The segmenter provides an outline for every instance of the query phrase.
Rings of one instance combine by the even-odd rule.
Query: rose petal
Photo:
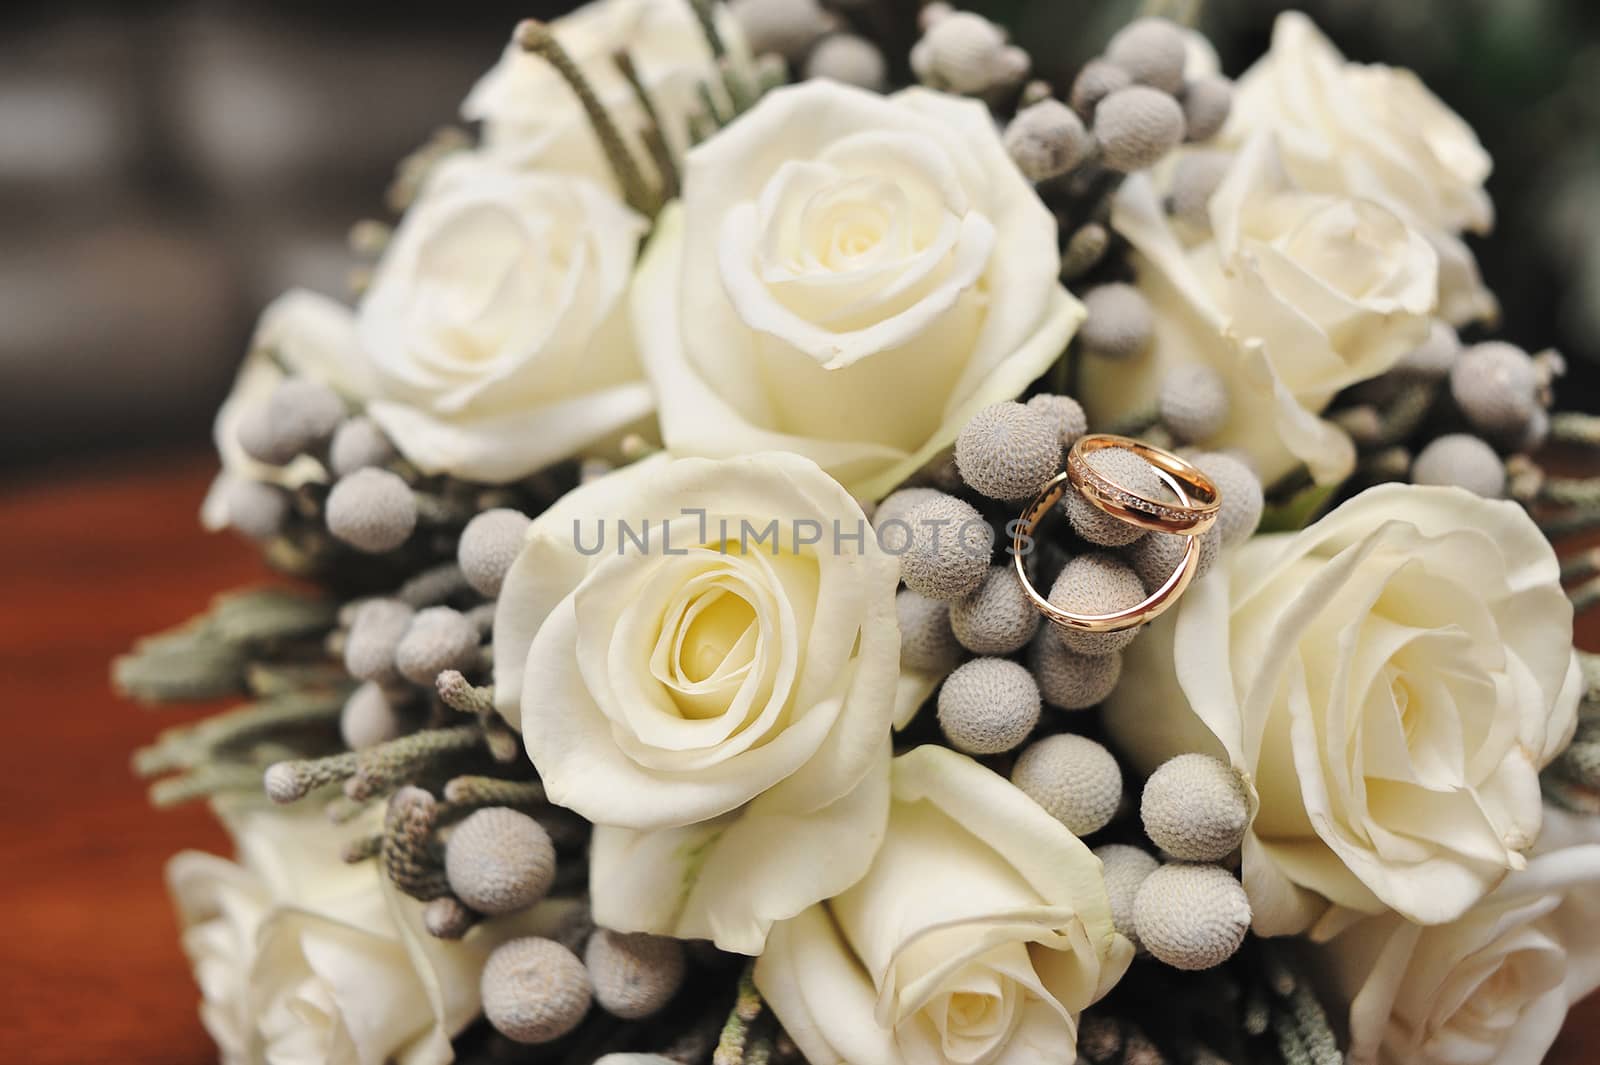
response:
[[[849,887],[865,873],[882,840],[888,809],[888,748],[884,747],[879,763],[853,792],[818,811],[787,808],[770,791],[744,809],[712,822],[647,833],[597,826],[591,857],[590,885],[596,920],[607,928],[712,940],[722,950],[758,956],[772,926]]]

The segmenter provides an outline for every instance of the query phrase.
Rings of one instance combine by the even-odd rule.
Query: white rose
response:
[[[754,109],[688,155],[682,206],[664,213],[640,269],[632,301],[645,369],[657,388],[663,433],[673,452],[719,457],[770,449],[794,451],[814,460],[862,498],[880,497],[948,444],[975,410],[1019,393],[1057,358],[1083,315],[1082,308],[1059,283],[1055,220],[1010,160],[987,110],[978,102],[914,88],[889,97],[818,80],[768,93]]]
[[[1108,728],[1145,769],[1182,750],[1204,750],[1227,759],[1245,776],[1259,809],[1244,843],[1242,877],[1261,935],[1335,931],[1354,916],[1392,910],[1414,923],[1454,921],[1525,860],[1541,826],[1539,771],[1571,739],[1582,681],[1572,645],[1572,613],[1550,544],[1520,507],[1453,488],[1388,485],[1367,490],[1299,533],[1254,538],[1191,588],[1178,607],[1125,652],[1124,680],[1108,702]]]
[[[310,292],[292,292],[269,307],[232,393],[217,417],[216,434],[226,473],[292,484],[327,477],[318,463],[305,457],[278,471],[250,461],[238,448],[237,427],[249,406],[264,402],[287,369],[328,383],[365,408],[403,455],[424,472],[495,484],[515,480],[596,444],[648,415],[654,403],[637,361],[624,302],[645,221],[601,188],[581,179],[508,170],[477,153],[462,153],[440,163],[392,238],[357,312]],[[219,491],[207,523],[226,524]]]
[[[878,545],[858,505],[840,486],[804,457],[774,453],[720,461],[655,457],[582,486],[535,520],[501,591],[494,624],[495,691],[498,708],[520,730],[551,799],[598,825],[591,887],[597,919],[610,926],[710,936],[726,949],[757,953],[768,925],[846,887],[864,871],[878,840],[888,797],[883,775],[896,708],[899,642],[894,603],[899,567]],[[639,871],[663,862],[670,868],[643,882]],[[745,873],[754,868],[764,891],[753,891]],[[694,854],[674,849],[692,838]]]
[[[629,139],[637,160],[649,159],[640,135],[649,122],[645,109],[612,57],[621,51],[629,54],[660,118],[669,148],[679,158],[689,145],[689,117],[702,109],[699,85],[718,83],[719,75],[702,27],[688,0],[597,0],[550,24],[554,36],[580,68],[608,112]],[[497,64],[474,87],[461,107],[464,118],[482,122],[486,151],[515,165],[580,175],[614,187],[613,174],[581,104],[565,80],[544,59],[528,53],[512,41]],[[719,4],[716,26],[730,55],[741,63],[747,52],[736,20]]]
[[[1364,920],[1314,951],[1317,965],[1341,1003],[1349,1003],[1350,1065],[1535,1065],[1544,1060],[1571,1006],[1600,986],[1600,820],[1549,808],[1539,845],[1525,870],[1514,873],[1462,918],[1445,925],[1421,927],[1391,915]]]
[[[1014,1062],[1073,1061],[1079,1013],[1117,984],[1133,955],[1131,944],[1114,930],[1099,860],[1061,824],[1000,776],[948,748],[923,746],[894,760],[893,799],[885,842],[866,877],[848,891],[775,927],[755,970],[755,983],[810,1065],[943,1065],[948,1062]]]
[[[1268,483],[1304,462],[1319,482],[1339,481],[1353,469],[1355,450],[1345,433],[1317,416],[1342,388],[1383,373],[1425,338],[1435,301],[1437,256],[1425,238],[1384,207],[1372,202],[1306,191],[1285,172],[1274,138],[1264,133],[1241,147],[1210,203],[1211,237],[1188,247],[1168,216],[1148,174],[1127,180],[1114,203],[1113,225],[1130,241],[1138,288],[1155,311],[1154,341],[1145,353],[1128,359],[1081,358],[1079,397],[1095,423],[1111,425],[1153,408],[1164,376],[1175,367],[1199,362],[1216,370],[1227,384],[1230,406],[1225,427],[1204,445],[1244,451]]]
[[[568,456],[648,414],[653,404],[636,360],[623,300],[646,222],[597,185],[580,179],[506,170],[480,155],[464,154],[442,162],[397,230],[358,309],[358,336],[375,374],[377,394],[367,409],[404,455],[424,471],[489,482],[511,481]]]
[[[1485,233],[1493,226],[1494,208],[1483,186],[1493,164],[1470,127],[1406,69],[1349,63],[1304,14],[1286,11],[1276,20],[1270,49],[1237,83],[1230,120],[1219,142],[1240,144],[1263,130],[1278,134],[1290,173],[1309,190],[1376,201],[1399,214],[1439,246],[1442,259],[1453,267],[1440,275],[1440,309],[1456,324],[1494,314],[1494,298],[1483,287],[1471,254],[1457,237],[1463,230]]]
[[[201,1017],[227,1065],[309,1065],[439,1065],[454,1060],[450,1040],[479,1014],[479,973],[491,949],[508,938],[550,931],[571,904],[551,901],[517,916],[485,922],[457,943],[440,940],[424,931],[419,903],[400,894],[373,862],[349,865],[340,858],[340,845],[372,825],[331,826],[319,811],[286,811],[251,798],[218,802],[215,808],[237,842],[238,864],[201,852],[181,852],[168,863],[168,878],[183,929],[183,942],[202,992]]]

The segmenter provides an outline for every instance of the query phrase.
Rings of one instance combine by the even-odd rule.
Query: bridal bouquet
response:
[[[1487,157],[1471,130],[1408,71],[1347,62],[1303,15],[1281,16],[1268,53],[1235,82],[1176,9],[1127,24],[1068,85],[1031,78],[1030,42],[944,2],[907,13],[877,0],[599,0],[552,24],[525,22],[461,108],[476,132],[444,131],[400,165],[389,222],[359,223],[354,305],[295,290],[268,307],[215,429],[222,468],[201,517],[250,538],[287,582],[224,594],[204,616],[142,643],[114,666],[121,689],[144,702],[244,698],[244,705],[162,735],[134,758],[158,805],[205,798],[235,837],[235,858],[180,853],[168,870],[208,1029],[226,1063],[547,1062],[911,1065],[1538,1062],[1573,1004],[1600,982],[1600,658],[1573,650],[1573,613],[1600,601],[1600,553],[1558,559],[1551,540],[1600,525],[1600,482],[1550,474],[1530,455],[1600,446],[1600,418],[1548,410],[1562,358],[1488,337],[1497,312],[1463,237],[1491,226]]]

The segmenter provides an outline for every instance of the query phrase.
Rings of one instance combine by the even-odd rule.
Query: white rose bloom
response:
[[[810,457],[861,498],[879,498],[950,443],[969,417],[984,406],[1017,395],[1060,355],[1084,311],[1059,283],[1055,220],[1008,157],[989,113],[979,102],[915,88],[887,97],[820,79],[769,93],[740,120],[689,153],[682,206],[664,212],[641,266],[631,302],[643,360],[657,391],[664,437],[673,452],[719,457],[770,449],[792,451]]]
[[[535,520],[498,599],[494,628],[495,690],[500,711],[520,730],[551,799],[598,825],[591,884],[596,919],[607,926],[710,936],[726,949],[756,953],[770,924],[848,886],[864,871],[881,834],[887,795],[883,780],[897,695],[899,640],[895,609],[897,561],[879,548],[857,503],[808,459],[774,452],[724,461],[653,457],[574,490]]]
[[[1567,744],[1575,726],[1581,678],[1572,643],[1572,608],[1559,583],[1558,563],[1547,541],[1521,507],[1455,489],[1395,484],[1369,489],[1299,533],[1257,537],[1237,549],[1125,653],[1124,679],[1107,703],[1107,725],[1130,757],[1147,770],[1179,751],[1203,750],[1228,760],[1246,777],[1257,811],[1244,844],[1242,878],[1261,934],[1329,934],[1356,916],[1391,910],[1420,925],[1454,921],[1517,868],[1540,832],[1539,770]]]
[[[1132,946],[1114,930],[1099,860],[1062,825],[1006,780],[972,760],[947,748],[924,746],[895,759],[887,837],[869,872],[855,887],[775,927],[754,972],[757,986],[810,1065],[942,1065],[952,1062],[1012,1064],[1073,1061],[1080,1012],[1115,986],[1132,958]]]
[[[700,84],[716,85],[719,75],[701,25],[688,0],[596,0],[549,24],[555,37],[582,70],[602,104],[628,138],[638,160],[648,159],[640,134],[649,120],[644,108],[612,57],[620,51],[629,54],[660,118],[668,145],[679,158],[689,145],[689,117],[701,110]],[[474,87],[461,107],[464,118],[482,122],[486,151],[514,165],[583,176],[613,187],[615,178],[581,104],[564,79],[544,59],[526,52],[512,41],[497,64]],[[736,20],[719,4],[716,26],[731,57],[741,62],[748,54]]]
[[[1314,958],[1342,1003],[1348,1003],[1352,1065],[1539,1065],[1558,1035],[1569,1008],[1600,985],[1600,820],[1547,808],[1545,828],[1530,863],[1455,922],[1432,927],[1412,926],[1393,914],[1364,920],[1317,949]]]
[[[1268,484],[1303,462],[1319,482],[1339,481],[1352,470],[1356,452],[1345,433],[1317,416],[1341,389],[1385,372],[1426,337],[1436,297],[1437,255],[1424,237],[1376,203],[1307,191],[1284,170],[1276,141],[1265,133],[1250,140],[1238,153],[1209,205],[1212,237],[1188,247],[1166,213],[1149,175],[1135,175],[1125,182],[1114,205],[1113,226],[1130,241],[1138,288],[1154,310],[1154,339],[1148,351],[1128,359],[1081,358],[1079,396],[1095,424],[1111,425],[1153,408],[1164,376],[1175,367],[1199,362],[1217,371],[1229,387],[1229,415],[1223,430],[1201,443],[1212,449],[1236,449],[1247,455]]]
[[[600,187],[580,179],[506,170],[477,154],[463,154],[441,164],[395,234],[358,311],[358,334],[376,373],[378,394],[367,409],[404,455],[424,471],[490,482],[510,481],[566,457],[648,414],[653,404],[636,361],[623,301],[646,222]]]
[[[249,358],[217,420],[217,442],[229,474],[295,482],[327,476],[317,463],[301,460],[278,472],[251,462],[239,452],[235,433],[247,405],[264,401],[282,375],[267,351],[298,373],[327,382],[365,408],[403,455],[424,472],[496,484],[526,476],[617,433],[648,415],[654,403],[638,365],[624,302],[645,221],[600,187],[582,179],[510,170],[477,153],[463,153],[441,162],[393,236],[357,312],[310,292],[292,292],[268,309]]]
[[[202,995],[201,1017],[227,1065],[440,1065],[454,1060],[450,1040],[479,1014],[479,973],[490,951],[505,939],[552,930],[570,904],[550,901],[520,915],[484,922],[457,943],[431,937],[421,925],[422,904],[400,894],[372,861],[350,865],[340,859],[340,845],[372,824],[331,826],[319,810],[287,811],[252,798],[216,803],[217,812],[236,840],[238,863],[200,852],[180,852],[168,864],[168,879]]]
[[[1439,247],[1441,259],[1452,267],[1439,275],[1441,312],[1455,324],[1494,315],[1496,302],[1481,283],[1474,258],[1457,236],[1463,231],[1486,233],[1494,222],[1493,206],[1483,186],[1493,164],[1471,128],[1407,69],[1349,63],[1302,12],[1285,12],[1276,21],[1270,50],[1238,81],[1228,124],[1220,142],[1241,144],[1262,130],[1278,134],[1287,166],[1297,181],[1312,191],[1372,200],[1398,213]]]

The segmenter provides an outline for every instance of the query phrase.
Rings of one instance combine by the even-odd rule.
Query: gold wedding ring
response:
[[[1096,507],[1131,524],[1150,530],[1192,536],[1205,532],[1215,523],[1220,507],[1219,493],[1213,481],[1193,464],[1172,453],[1131,438],[1109,434],[1090,434],[1079,439],[1069,451],[1065,472],[1073,487]],[[1088,455],[1107,448],[1118,448],[1130,451],[1167,476],[1163,478],[1181,498],[1178,504],[1150,499],[1113,482],[1089,464]],[[1188,492],[1179,491],[1173,480],[1182,483]]]
[[[1200,536],[1214,524],[1221,500],[1215,484],[1200,470],[1176,455],[1128,438],[1103,433],[1081,438],[1070,451],[1066,470],[1049,481],[1023,512],[1015,526],[1012,548],[1014,570],[1025,594],[1036,609],[1051,623],[1069,630],[1089,632],[1114,632],[1139,627],[1166,611],[1184,593],[1197,571],[1200,554]],[[1076,489],[1096,508],[1143,528],[1186,536],[1185,554],[1172,574],[1141,603],[1111,614],[1079,614],[1058,608],[1036,590],[1027,574],[1025,563],[1040,522],[1069,490]],[[1123,447],[1144,458],[1178,499],[1177,505],[1148,499],[1119,486],[1088,466],[1083,456],[1105,447]]]

